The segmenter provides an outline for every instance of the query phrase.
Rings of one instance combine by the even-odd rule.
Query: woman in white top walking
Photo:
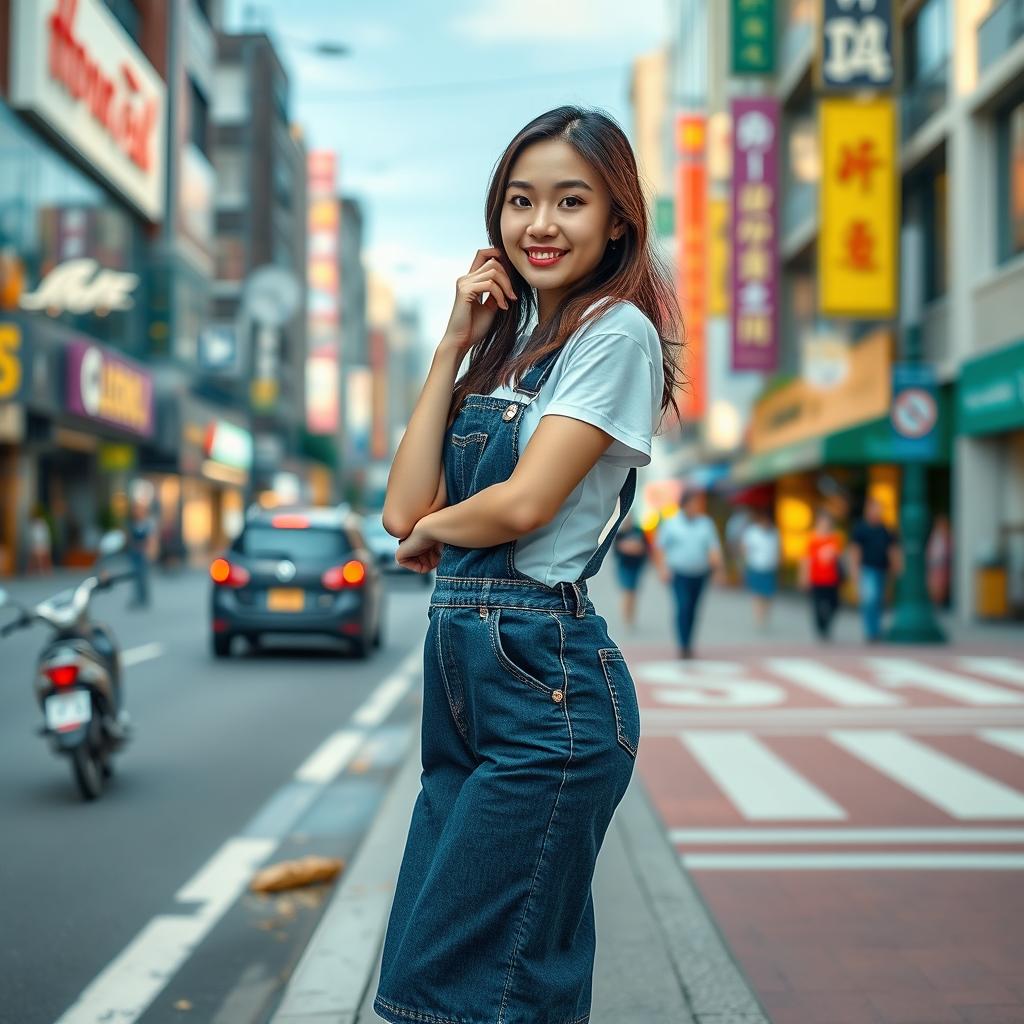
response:
[[[768,623],[772,600],[776,592],[778,571],[780,563],[780,543],[779,534],[767,507],[758,507],[754,513],[754,519],[745,529],[741,537],[741,548],[746,586],[753,595],[755,622],[759,629],[764,629]]]

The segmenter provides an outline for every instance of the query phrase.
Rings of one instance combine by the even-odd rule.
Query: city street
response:
[[[372,816],[414,726],[419,676],[406,670],[409,651],[418,663],[427,594],[419,579],[399,579],[390,587],[386,645],[363,664],[327,644],[296,649],[269,647],[216,663],[208,651],[208,576],[194,572],[172,578],[155,573],[153,608],[142,612],[124,611],[130,587],[96,598],[96,614],[112,624],[125,649],[127,696],[137,735],[115,764],[117,774],[100,800],[87,805],[79,799],[67,761],[55,758],[35,732],[41,718],[30,687],[33,659],[46,634],[43,629],[26,630],[4,641],[0,725],[0,806],[5,838],[0,856],[0,896],[6,933],[19,941],[7,944],[0,980],[0,1020],[21,1024],[98,1019],[176,1021],[186,1005],[197,1021],[257,1021],[317,921],[321,897],[272,898],[243,893],[254,869],[261,862],[319,852],[348,859]],[[57,587],[35,579],[11,585],[14,594],[44,596]],[[61,1017],[84,991],[82,1006]]]
[[[958,633],[950,650],[860,646],[856,614],[842,613],[835,646],[813,647],[802,599],[783,597],[765,634],[750,627],[748,598],[736,591],[712,590],[702,611],[700,660],[674,660],[667,605],[653,573],[647,572],[640,597],[640,624],[630,632],[620,622],[612,573],[605,569],[592,584],[594,601],[629,660],[641,699],[643,735],[633,787],[644,786],[669,838],[763,1008],[773,1022],[1023,1021],[1020,950],[1024,912],[1024,644],[1010,631],[975,627]],[[328,901],[330,886],[266,897],[244,891],[258,865],[312,852],[352,859],[415,739],[427,590],[414,578],[391,581],[385,648],[364,664],[327,645],[275,645],[216,663],[207,652],[206,577],[188,573],[157,577],[153,609],[125,612],[125,590],[101,598],[99,608],[123,640],[136,735],[104,797],[90,806],[79,801],[68,770],[33,734],[38,715],[28,688],[36,635],[23,632],[5,644],[0,797],[8,837],[0,866],[5,919],[19,936],[0,982],[4,1021],[201,1021],[262,1024],[268,1020]],[[51,584],[35,579],[14,585],[18,595],[44,594]],[[597,985],[594,1021],[609,996]]]

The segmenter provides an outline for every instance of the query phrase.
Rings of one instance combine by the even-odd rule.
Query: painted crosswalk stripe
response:
[[[979,735],[984,739],[989,742],[1017,754],[1024,755],[1024,729],[990,729],[980,731]]]
[[[867,660],[878,674],[879,682],[890,687],[912,687],[926,690],[966,704],[987,705],[1024,704],[1024,695],[1019,693],[972,678],[954,673],[908,658],[872,657]]]
[[[972,657],[959,657],[960,664],[970,671],[1019,686],[1024,686],[1024,662],[1014,659],[998,657]]]
[[[1024,819],[1024,795],[939,751],[898,732],[885,730],[835,730],[828,733],[830,739],[848,752],[927,801],[959,819]]]
[[[773,674],[784,678],[839,705],[848,706],[897,706],[905,703],[901,698],[824,664],[813,658],[767,658],[766,665]]]
[[[824,845],[1011,845],[1024,844],[1024,828],[981,828],[977,827],[923,828],[898,827],[880,828],[851,828],[843,826],[824,828],[785,827],[781,828],[751,826],[739,828],[676,828],[668,831],[672,843],[686,846],[699,845]]]
[[[778,853],[766,852],[681,854],[680,859],[687,870],[734,870],[753,871],[776,870],[945,870],[1024,870],[1024,853],[916,852],[837,852],[824,853]]]
[[[124,650],[121,654],[122,667],[130,667],[160,657],[164,652],[164,645],[160,642],[152,642]]]
[[[748,732],[703,730],[682,732],[679,738],[744,817],[750,820],[840,820],[847,818],[844,810]]]

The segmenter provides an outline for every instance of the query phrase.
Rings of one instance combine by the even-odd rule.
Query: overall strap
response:
[[[549,353],[528,369],[521,380],[517,382],[514,388],[515,391],[526,396],[522,404],[529,404],[537,397],[557,358],[563,350],[564,346]]]
[[[604,540],[591,557],[582,571],[577,582],[588,578],[596,573],[600,567],[604,557],[614,541],[618,529],[624,519],[632,504],[635,496],[637,475],[636,467],[630,467],[618,497],[618,513],[615,521],[611,528],[607,530]]]

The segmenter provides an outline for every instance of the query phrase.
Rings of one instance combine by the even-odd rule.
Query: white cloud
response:
[[[479,42],[530,42],[535,43],[630,39],[650,34],[662,36],[668,27],[665,0],[642,0],[638,3],[623,3],[619,0],[560,0],[556,6],[549,0],[494,0],[452,21],[453,32]]]

